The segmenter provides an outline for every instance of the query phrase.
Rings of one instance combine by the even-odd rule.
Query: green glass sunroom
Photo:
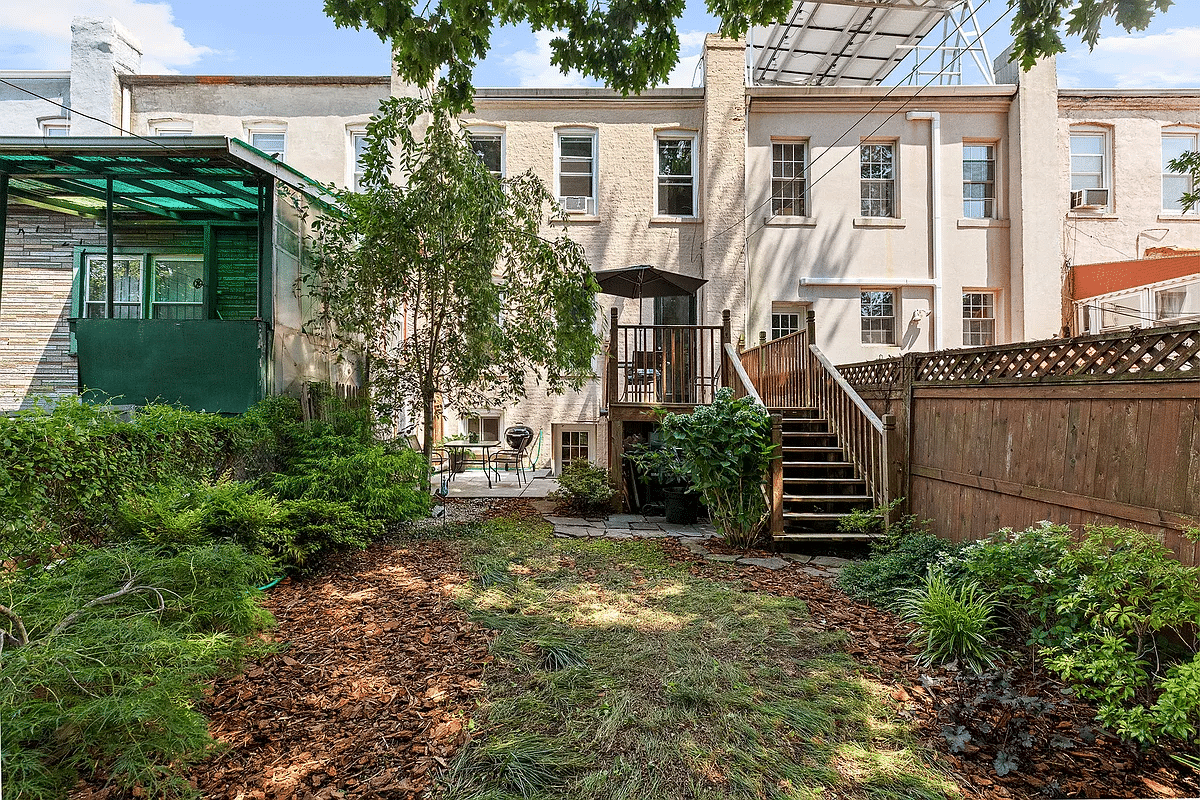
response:
[[[70,348],[77,361],[78,389],[91,399],[116,398],[121,403],[167,402],[198,410],[240,413],[282,384],[274,356],[281,326],[300,335],[303,302],[292,289],[301,269],[305,218],[331,207],[317,183],[241,141],[222,137],[0,137],[0,233],[71,259]],[[77,223],[13,229],[10,208],[73,217]],[[22,302],[13,285],[4,290],[5,242],[0,241],[0,309],[10,321]]]

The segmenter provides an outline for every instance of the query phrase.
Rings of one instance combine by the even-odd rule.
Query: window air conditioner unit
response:
[[[595,211],[594,198],[585,196],[569,196],[560,198],[566,212],[570,214],[577,214],[594,215]]]
[[[1082,209],[1105,208],[1109,203],[1109,190],[1105,188],[1089,188],[1072,191],[1070,195],[1070,209]]]

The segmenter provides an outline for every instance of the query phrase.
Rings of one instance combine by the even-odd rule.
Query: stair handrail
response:
[[[766,408],[766,406],[745,369],[741,361],[740,355],[733,344],[726,342],[723,347],[729,364],[732,368],[732,373],[740,383],[743,394],[738,396],[748,396],[759,406]],[[733,387],[736,392],[739,387]]]
[[[825,356],[815,344],[809,344],[806,369],[811,396],[816,407],[838,437],[848,457],[859,469],[875,502],[881,506],[889,505],[894,492],[890,478],[889,435],[894,428],[894,419],[882,420],[869,406]],[[818,379],[821,374],[832,382],[833,392],[827,384],[823,387]]]

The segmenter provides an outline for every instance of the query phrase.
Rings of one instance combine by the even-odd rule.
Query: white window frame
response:
[[[771,141],[771,216],[796,217],[812,217],[811,200],[809,192],[809,177],[808,173],[811,156],[809,140],[805,138],[795,138],[773,137]],[[779,174],[788,170],[783,169],[784,164],[796,165],[796,159],[776,159],[776,147],[802,147],[802,156],[799,177],[794,174],[790,176]],[[786,186],[794,190],[787,192],[776,191]],[[799,194],[793,189],[799,183]],[[783,210],[790,207],[790,211]]]
[[[653,208],[655,209],[655,216],[692,219],[699,217],[699,204],[698,135],[696,131],[675,129],[656,130],[654,140],[654,157],[655,171]],[[667,141],[686,141],[690,143],[691,167],[689,178],[691,189],[691,200],[692,214],[679,214],[668,211],[661,203],[661,191],[665,181],[678,180],[681,176],[664,174],[662,169],[660,144]]]
[[[863,218],[895,219],[900,218],[899,177],[899,143],[895,140],[876,140],[868,139],[860,142],[859,149],[860,181],[859,216]],[[891,173],[889,178],[866,178],[862,176],[863,158],[867,147],[885,147],[889,149],[892,155],[891,160]],[[864,201],[869,202],[882,202],[883,198],[870,198],[864,197],[867,187],[876,184],[891,184],[890,213],[885,214],[867,213],[863,206]]]
[[[1114,196],[1112,165],[1113,156],[1111,130],[1107,127],[1095,125],[1075,125],[1070,128],[1068,143],[1069,166],[1068,175],[1070,191],[1076,191],[1075,180],[1076,175],[1083,176],[1099,175],[1101,185],[1097,187],[1078,187],[1081,188],[1102,188],[1108,190],[1108,203],[1101,211],[1108,212],[1113,208]],[[1075,154],[1074,149],[1075,138],[1084,139],[1098,139],[1101,143],[1101,169],[1100,173],[1090,172],[1077,172],[1074,161],[1075,156],[1086,157],[1094,155],[1085,153]],[[1079,213],[1081,209],[1074,209],[1071,213]]]
[[[194,129],[194,125],[192,121],[184,119],[171,118],[169,119],[156,119],[148,121],[151,136],[185,136],[192,135]]]
[[[599,211],[598,201],[599,187],[599,160],[598,156],[599,134],[598,129],[586,127],[558,128],[555,133],[554,172],[554,188],[556,197],[562,204],[564,196],[561,191],[562,185],[562,143],[564,139],[581,138],[590,138],[592,143],[591,172],[591,181],[592,191],[588,207],[582,210],[566,210],[566,215],[596,216]],[[582,173],[567,173],[571,174],[584,174]]]
[[[360,183],[362,174],[357,153],[357,142],[366,138],[366,128],[365,124],[347,126],[347,150],[345,184],[351,191],[358,192],[363,191]]]
[[[864,286],[860,288],[860,339],[862,346],[893,347],[897,346],[897,321],[900,317],[900,293],[898,289],[893,287]],[[892,315],[888,317],[872,315],[868,316],[861,313],[864,307],[862,295],[870,292],[886,292],[892,295]],[[862,321],[868,319],[891,319],[891,324],[887,332],[886,341],[876,341],[868,339],[869,332],[863,328]],[[879,329],[880,333],[884,331],[883,327]]]
[[[483,441],[484,429],[483,420],[495,420],[496,428],[496,441],[502,441],[504,428],[502,412],[498,410],[485,409],[472,412],[462,420],[462,433],[468,437],[475,433],[478,441]]]
[[[107,278],[107,252],[87,252],[82,257],[83,268],[80,283],[80,310],[83,318],[107,318],[105,314],[94,317],[89,314],[89,306],[100,306],[103,313],[107,307],[107,296],[99,300],[92,300],[89,295],[92,273],[97,270],[104,272]],[[146,319],[147,281],[147,258],[145,253],[114,253],[114,261],[134,261],[139,263],[139,281],[138,296],[136,301],[137,311],[135,317],[115,316],[114,319]],[[127,300],[123,301],[114,299],[114,312],[117,306],[134,306],[133,302]]]
[[[795,301],[773,301],[771,305],[771,312],[769,340],[773,340],[792,333],[805,330],[807,323],[807,313],[811,304]],[[783,322],[782,317],[794,317],[795,317],[796,326],[777,324]]]
[[[1156,298],[1160,292],[1189,288],[1194,285],[1200,290],[1200,279],[1194,274],[1129,289],[1125,289],[1075,302],[1079,327],[1082,333],[1095,333],[1124,330],[1132,327],[1149,328],[1187,323],[1200,318],[1200,314],[1184,314],[1159,319]],[[1113,325],[1103,325],[1105,313],[1113,313],[1116,318]],[[1113,305],[1122,307],[1121,311],[1112,310]]]
[[[507,176],[507,164],[506,131],[504,127],[491,125],[471,125],[465,126],[465,132],[468,139],[468,143],[472,145],[475,138],[493,138],[499,140],[500,150],[500,168],[498,173],[489,169],[493,176],[502,181]]]
[[[560,474],[564,465],[562,437],[565,433],[586,433],[588,437],[586,461],[595,464],[598,453],[599,440],[597,426],[585,424],[552,424],[552,429],[554,462],[556,473]]]
[[[1181,207],[1177,208],[1168,207],[1165,184],[1168,177],[1177,180],[1182,179],[1187,182],[1186,192],[1192,192],[1195,188],[1191,180],[1191,176],[1185,173],[1181,174],[1168,171],[1165,145],[1162,149],[1161,180],[1164,185],[1161,192],[1161,213],[1167,215],[1190,216],[1200,214],[1200,208],[1193,208],[1185,214]],[[1185,151],[1200,151],[1200,129],[1189,127],[1176,126],[1164,128],[1161,137],[1161,142],[1164,146],[1168,139],[1181,140],[1187,140]],[[1174,202],[1178,203],[1178,198],[1174,198]]]
[[[38,119],[39,128],[43,137],[64,137],[70,135],[70,121],[68,117],[62,116],[56,116],[52,117],[45,117]]]
[[[264,121],[247,123],[245,128],[247,143],[270,156],[272,154],[254,143],[255,137],[260,134],[271,135],[283,135],[283,152],[275,156],[278,161],[287,161],[288,136],[287,125],[282,122],[275,122]]]
[[[963,219],[1000,219],[998,191],[999,187],[999,148],[997,142],[988,140],[965,140],[962,142],[963,150],[962,163],[964,172],[963,177]],[[968,180],[965,170],[968,160],[966,156],[967,148],[980,148],[985,147],[990,149],[990,158],[986,162],[991,164],[992,176],[991,181]],[[978,198],[967,198],[966,189],[967,185],[981,185],[990,186],[990,197]],[[981,202],[984,204],[985,212],[981,215],[968,214],[968,203],[976,204]],[[991,205],[990,213],[987,212],[986,207],[989,200]],[[969,159],[974,163],[978,163],[978,159]]]
[[[990,289],[972,289],[964,287],[962,291],[962,319],[963,347],[995,346],[999,341],[998,318],[998,292]],[[968,296],[990,297],[990,317],[984,316],[968,315],[968,311],[987,310],[985,305],[968,305]],[[986,330],[985,322],[990,322],[990,332]],[[968,330],[975,327],[979,330]]]

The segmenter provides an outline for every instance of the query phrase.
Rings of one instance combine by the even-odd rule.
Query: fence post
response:
[[[895,415],[889,413],[882,416],[883,434],[883,451],[884,505],[889,504],[902,496],[902,488],[904,469],[904,433],[897,423]],[[898,512],[892,510],[884,522],[890,526]]]
[[[815,312],[811,308],[807,311],[806,318],[806,336],[807,340],[806,345],[815,345],[816,343]]]
[[[912,501],[911,470],[907,468],[910,462],[913,437],[913,387],[916,371],[916,354],[910,352],[902,357],[900,365],[901,375],[900,386],[902,394],[899,406],[902,417],[898,426],[903,439],[899,455],[904,466],[900,488],[905,499],[902,505],[905,514],[913,514]]]
[[[816,344],[815,313],[810,307],[806,314],[804,351],[802,355],[802,368],[806,368],[812,363],[811,352],[810,348]],[[804,405],[811,407],[817,407],[816,392],[814,387],[815,375],[810,373],[805,376],[803,399]]]
[[[783,485],[782,414],[772,414],[771,420],[772,459],[770,468],[771,488],[770,523],[770,533],[773,538],[783,533]]]
[[[729,388],[732,384],[731,378],[732,366],[728,362],[728,354],[727,356],[725,345],[732,342],[731,319],[731,313],[729,309],[725,309],[722,313],[722,324],[720,354],[721,374],[721,388]]]
[[[613,306],[610,310],[610,337],[606,361],[608,369],[607,374],[607,387],[609,412],[611,417],[611,408],[618,398],[618,364],[617,360],[618,342],[618,308]]]

